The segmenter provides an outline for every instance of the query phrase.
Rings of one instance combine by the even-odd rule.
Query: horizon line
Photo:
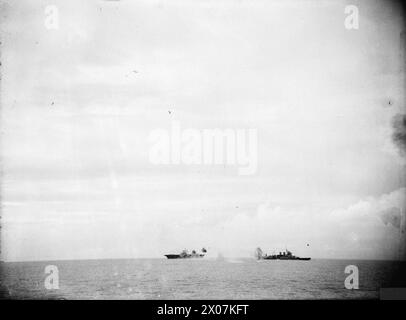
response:
[[[64,258],[50,259],[46,259],[30,260],[32,259],[24,260],[0,260],[0,263],[13,263],[36,262],[54,262],[58,261],[62,262],[67,261],[85,261],[108,260],[140,260],[144,259],[145,260],[150,259],[159,260],[157,259],[165,260],[169,260],[163,257],[127,257],[117,258],[114,257],[110,258],[76,258],[68,259]],[[346,260],[369,261],[376,261],[399,262],[406,262],[406,259],[394,259],[372,258],[326,258],[319,257],[315,258],[311,258],[311,260]],[[247,259],[258,260],[254,257],[240,256],[233,256],[225,257],[206,257],[201,259],[206,260],[214,260],[225,261],[231,259]],[[202,261],[199,258],[198,261]]]

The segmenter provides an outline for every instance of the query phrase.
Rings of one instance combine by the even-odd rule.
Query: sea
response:
[[[175,260],[159,259],[132,259],[14,262],[1,262],[0,267],[0,294],[2,298],[23,299],[286,299],[378,299],[380,288],[396,285],[396,276],[404,267],[404,263],[392,261],[340,260],[313,259],[309,261],[258,260],[250,259],[204,259],[179,259]],[[345,280],[350,274],[344,271],[349,264],[357,267],[359,280],[359,288],[350,290],[345,287]],[[45,286],[49,274],[45,272],[48,265],[56,266],[57,279],[53,281],[54,289]]]

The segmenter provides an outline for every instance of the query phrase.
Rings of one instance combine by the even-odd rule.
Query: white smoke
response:
[[[402,188],[392,192],[376,197],[369,197],[344,208],[327,211],[322,208],[312,207],[298,207],[292,208],[262,204],[258,208],[255,215],[239,214],[225,225],[223,236],[225,240],[238,246],[252,253],[258,245],[266,252],[282,249],[286,246],[299,256],[309,256],[324,258],[396,259],[405,257],[404,239],[405,215],[403,208],[405,201],[406,188]]]

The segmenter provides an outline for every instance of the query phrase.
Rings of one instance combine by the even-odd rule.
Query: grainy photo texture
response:
[[[36,0],[0,0],[1,81],[0,94],[0,200],[1,210],[0,297],[6,299],[382,299],[406,296],[404,269],[406,256],[406,199],[405,12],[401,2],[372,0],[273,0],[173,0],[92,0],[88,1]],[[166,308],[157,312],[172,314]]]

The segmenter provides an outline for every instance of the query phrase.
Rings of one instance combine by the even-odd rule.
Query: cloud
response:
[[[392,136],[393,141],[395,144],[399,149],[402,156],[406,156],[406,114],[397,114],[393,117],[392,121],[393,131],[394,129]]]
[[[330,210],[310,206],[299,208],[275,206],[266,203],[259,206],[255,215],[250,216],[241,214],[230,220],[224,228],[227,241],[237,244],[248,252],[251,247],[252,253],[258,245],[265,251],[280,250],[287,246],[299,255],[308,255],[321,258],[353,258],[376,259],[392,259],[405,258],[404,238],[405,220],[403,209],[405,201],[406,188],[402,188],[392,192],[376,197],[369,197],[352,204],[345,208]],[[400,228],[404,233],[399,233]]]
[[[385,225],[387,225],[389,224],[398,229],[401,227],[401,213],[400,209],[396,207],[392,207],[385,210],[380,213],[381,214],[381,218]]]
[[[397,88],[400,78],[397,54],[401,15],[393,15],[394,10],[370,10],[369,28],[362,28],[349,39],[340,19],[332,29],[330,16],[342,19],[340,5],[300,7],[292,11],[289,6],[240,4],[232,7],[207,4],[201,6],[153,5],[148,2],[104,2],[54,1],[60,12],[59,30],[44,29],[44,6],[24,0],[6,4],[2,53],[5,81],[2,85],[2,164],[4,171],[2,201],[5,241],[10,259],[47,258],[160,256],[168,250],[206,244],[243,256],[261,244],[263,249],[289,245],[296,254],[308,254],[301,246],[309,242],[312,255],[336,257],[361,254],[372,257],[386,248],[372,246],[382,237],[389,237],[383,243],[395,243],[396,205],[389,202],[376,211],[372,198],[332,214],[333,209],[370,194],[379,194],[398,187],[398,157],[389,157],[380,150],[382,139],[381,128],[392,134],[382,103],[371,103],[389,95],[392,101],[401,101]],[[257,128],[259,135],[259,177],[236,179],[228,168],[214,167],[153,166],[148,160],[148,134],[154,127],[164,127],[175,117],[189,127],[201,129],[218,127]],[[270,194],[273,202],[255,207]],[[376,27],[373,21],[385,21],[390,14],[390,22]],[[110,214],[108,218],[96,216],[102,212]],[[128,226],[128,232],[122,231],[121,225]],[[51,222],[59,226],[47,229]],[[87,223],[94,216],[95,224]],[[368,255],[362,250],[372,248]],[[286,23],[286,14],[292,23]]]

